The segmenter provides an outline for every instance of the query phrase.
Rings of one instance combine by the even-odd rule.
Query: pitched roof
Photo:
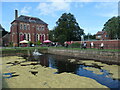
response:
[[[15,20],[16,21],[29,22],[33,23],[44,24],[48,24],[46,23],[40,19],[35,17],[26,16],[22,15],[21,15],[16,19],[12,22],[12,24]]]
[[[0,23],[0,31],[5,31],[5,30]]]
[[[106,31],[98,31],[96,35],[103,35],[105,32]]]

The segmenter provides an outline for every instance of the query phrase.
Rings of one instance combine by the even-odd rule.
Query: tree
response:
[[[75,18],[74,15],[73,15],[70,13],[66,14],[68,13],[66,13],[62,14],[62,15],[58,20],[56,23],[56,27],[54,29],[54,36],[57,41],[61,43],[65,42],[66,41],[72,41],[81,40],[81,35],[85,34],[84,33],[84,30],[80,28],[78,23],[77,23]]]
[[[91,33],[86,34],[88,35],[84,35],[84,39],[87,40],[96,39],[95,35],[96,37],[95,33],[94,35],[91,35]]]
[[[54,36],[54,30],[50,30],[49,33],[49,39],[54,42],[56,41],[55,37]]]
[[[113,17],[107,21],[104,25],[103,31],[106,31],[111,39],[114,39],[119,38],[120,40],[120,16],[116,17]]]

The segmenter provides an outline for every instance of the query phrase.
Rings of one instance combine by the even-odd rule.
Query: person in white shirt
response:
[[[102,43],[101,42],[100,49],[103,49],[104,48],[104,44]]]
[[[90,44],[90,48],[94,48],[94,43],[92,41]]]

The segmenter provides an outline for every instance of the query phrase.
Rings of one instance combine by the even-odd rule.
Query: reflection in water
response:
[[[85,69],[82,67],[86,67],[84,65],[80,65],[78,69],[76,70],[76,74],[82,76],[88,77],[94,79],[98,82],[111,88],[117,88],[119,86],[120,82],[120,81],[116,80],[114,80],[111,78],[106,77],[107,74],[108,76],[108,72],[105,70],[100,70],[104,73],[102,75],[96,74],[91,71]]]
[[[84,67],[88,67],[89,66],[80,65],[73,63],[71,63],[67,61],[70,57],[61,56],[55,55],[51,55],[45,54],[40,56],[34,56],[36,57],[32,56],[28,57],[28,60],[36,61],[37,59],[37,62],[43,66],[50,67],[58,70],[58,72],[55,72],[58,74],[63,72],[67,72],[76,74],[82,76],[91,78],[104,85],[110,88],[118,88],[120,83],[120,81],[116,80],[112,80],[114,79],[105,76],[109,75],[109,73],[105,70],[99,68],[100,71],[104,73],[99,75],[99,74],[92,73],[94,72],[92,71],[91,71],[84,69]]]

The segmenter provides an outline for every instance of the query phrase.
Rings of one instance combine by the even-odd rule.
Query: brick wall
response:
[[[93,59],[97,61],[108,62],[117,63],[115,64],[120,64],[120,59],[119,61],[120,53],[120,52],[115,52],[101,51],[87,50],[77,50],[63,49],[48,48],[48,53],[60,55],[62,55],[74,57],[88,59]]]
[[[90,43],[93,42],[95,45],[94,49],[95,48],[100,48],[101,43],[105,44],[104,45],[104,49],[120,49],[120,40],[102,40],[104,41],[85,41],[87,44],[87,48],[90,48]],[[75,42],[82,43],[82,41],[74,41],[75,44]]]

